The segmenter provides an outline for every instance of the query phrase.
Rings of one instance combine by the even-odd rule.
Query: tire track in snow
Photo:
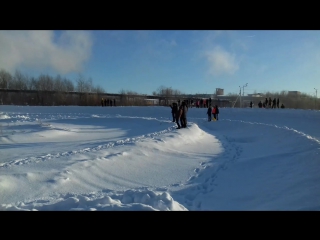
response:
[[[189,179],[187,181],[185,184],[180,184],[177,186],[184,185],[189,185],[190,183],[190,188],[176,192],[172,192],[171,195],[175,200],[186,206],[188,210],[202,210],[202,204],[201,197],[198,201],[197,196],[209,194],[214,191],[215,187],[217,186],[216,181],[218,174],[221,170],[224,171],[228,169],[228,165],[233,163],[241,158],[241,155],[244,149],[238,144],[242,142],[234,141],[232,137],[221,134],[223,135],[218,134],[226,141],[221,141],[223,147],[225,151],[222,155],[215,159],[214,163],[201,164],[200,168],[196,168],[195,171],[196,174]],[[316,138],[309,135],[301,131],[285,126],[280,126],[273,124],[269,124],[257,122],[250,122],[239,120],[224,119],[221,121],[239,122],[244,124],[261,125],[275,128],[281,130],[289,131],[294,134],[297,134],[320,145],[320,141]],[[213,130],[205,128],[205,125],[201,125],[202,130],[203,128],[207,132],[211,132]],[[198,118],[195,120],[201,120]],[[195,123],[199,125],[197,121]]]
[[[160,139],[154,137],[170,132],[176,129],[176,128],[177,127],[173,126],[163,130],[157,132],[146,134],[132,138],[126,138],[122,140],[120,140],[95,147],[91,148],[85,148],[78,150],[70,151],[61,153],[53,154],[49,154],[43,155],[39,157],[30,157],[14,160],[6,163],[0,164],[0,168],[7,168],[12,166],[28,164],[35,162],[46,161],[51,159],[80,154],[89,152],[98,151],[104,149],[115,147],[123,145],[131,144],[147,139],[154,139],[158,141],[163,141]]]
[[[230,121],[239,122],[247,124],[252,124],[268,126],[277,128],[282,129],[288,130],[289,131],[293,131],[293,132],[302,136],[308,139],[309,140],[313,141],[319,144],[320,146],[320,140],[305,133],[297,130],[293,128],[288,128],[290,127],[284,126],[282,127],[274,124],[270,124],[255,122],[248,122],[240,120],[237,120],[225,119],[225,121]]]

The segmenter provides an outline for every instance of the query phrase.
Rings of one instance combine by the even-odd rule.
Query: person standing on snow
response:
[[[209,121],[213,120],[212,119],[212,108],[211,104],[210,104],[207,110],[208,120]]]
[[[177,104],[177,108],[174,108],[175,112],[173,113],[175,117],[175,121],[177,125],[177,128],[175,129],[180,129],[181,128],[180,121],[180,109],[181,107],[179,109]]]
[[[172,122],[175,122],[176,120],[176,116],[175,115],[177,114],[178,110],[177,102],[176,104],[175,102],[170,105],[171,109],[172,117],[173,118]]]
[[[187,126],[187,113],[188,109],[185,102],[183,101],[179,109],[179,115],[181,126],[181,128],[186,128]]]
[[[219,110],[219,109],[217,105],[215,105],[212,112],[213,112],[213,114],[214,120],[218,120]]]
[[[216,111],[216,120],[218,120],[219,113],[219,109],[217,105],[215,105]]]
[[[276,108],[276,98],[274,98],[273,101],[272,108]]]

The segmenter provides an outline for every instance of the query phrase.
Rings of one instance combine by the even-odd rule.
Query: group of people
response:
[[[173,118],[172,122],[176,122],[177,124],[177,129],[184,128],[188,127],[187,126],[187,118],[188,106],[186,102],[184,101],[182,101],[181,105],[179,105],[176,103],[175,102],[170,105],[171,109],[172,117]]]
[[[282,103],[280,107],[279,104],[279,98],[275,98],[272,100],[270,96],[269,99],[267,97],[263,103],[260,101],[259,100],[258,107],[261,108],[285,108],[284,104]]]
[[[211,105],[211,103],[212,99],[210,98],[206,99],[200,98],[202,99],[186,99],[184,100],[188,108],[190,107],[190,108],[194,107],[199,108],[205,108],[210,105]],[[180,106],[180,99],[176,102],[178,102],[178,106]]]
[[[101,100],[101,104],[102,108],[104,106],[115,106],[116,102],[115,104],[115,99],[111,100],[113,99],[106,99],[102,98]]]
[[[214,121],[218,120],[219,113],[219,109],[217,105],[213,106],[213,108],[210,104],[207,110],[208,120],[209,121],[215,120]],[[213,114],[213,119],[212,117]]]
[[[182,101],[181,105],[178,104],[174,102],[175,103],[170,104],[171,111],[172,115],[172,122],[176,122],[177,126],[177,128],[175,129],[186,128],[187,126],[187,120],[188,104],[184,101]],[[219,113],[219,109],[217,105],[214,106],[210,105],[209,105],[207,110],[208,120],[209,121],[215,120],[214,121],[218,120]],[[212,117],[213,114],[213,119]]]

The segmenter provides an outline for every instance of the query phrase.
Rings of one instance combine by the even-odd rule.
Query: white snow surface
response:
[[[160,211],[281,210],[320,210],[320,112],[313,110],[283,109],[233,108],[220,108],[219,121],[207,122],[206,108],[190,108],[187,115],[188,127],[183,129],[176,129],[176,124],[172,121],[170,108],[161,106],[139,107],[90,107],[68,106],[54,107],[26,106],[4,106],[0,107],[0,211]]]

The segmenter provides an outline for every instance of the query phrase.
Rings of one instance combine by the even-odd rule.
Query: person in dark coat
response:
[[[104,104],[104,99],[102,97],[101,101],[101,105],[103,108]]]
[[[269,107],[268,106],[268,98],[266,98],[265,101],[265,108]]]
[[[219,109],[217,105],[215,105],[215,117],[217,121],[218,119],[219,113]]]
[[[279,98],[277,98],[277,108],[279,108]]]
[[[175,121],[177,125],[177,128],[175,129],[179,129],[181,128],[180,121],[180,113],[181,105],[179,109],[178,104],[176,108],[174,108],[175,112],[173,113],[175,117]]]
[[[208,120],[209,121],[213,120],[212,119],[212,107],[210,104],[207,110]]]
[[[272,105],[272,101],[270,96],[268,102],[268,106],[270,109]]]
[[[187,114],[188,108],[186,107],[186,103],[183,101],[179,109],[179,115],[181,126],[181,128],[186,128],[187,126]]]
[[[250,103],[250,108],[252,108],[253,104],[251,100]]]
[[[272,108],[276,108],[276,98],[274,98],[273,101]]]
[[[281,108],[285,108],[284,104],[282,102]]]
[[[259,101],[258,106],[260,108],[262,108],[262,103],[263,102]]]
[[[178,110],[177,102],[176,104],[175,102],[170,105],[171,109],[172,117],[173,118],[172,122],[176,122],[176,116],[175,115],[177,114]]]

